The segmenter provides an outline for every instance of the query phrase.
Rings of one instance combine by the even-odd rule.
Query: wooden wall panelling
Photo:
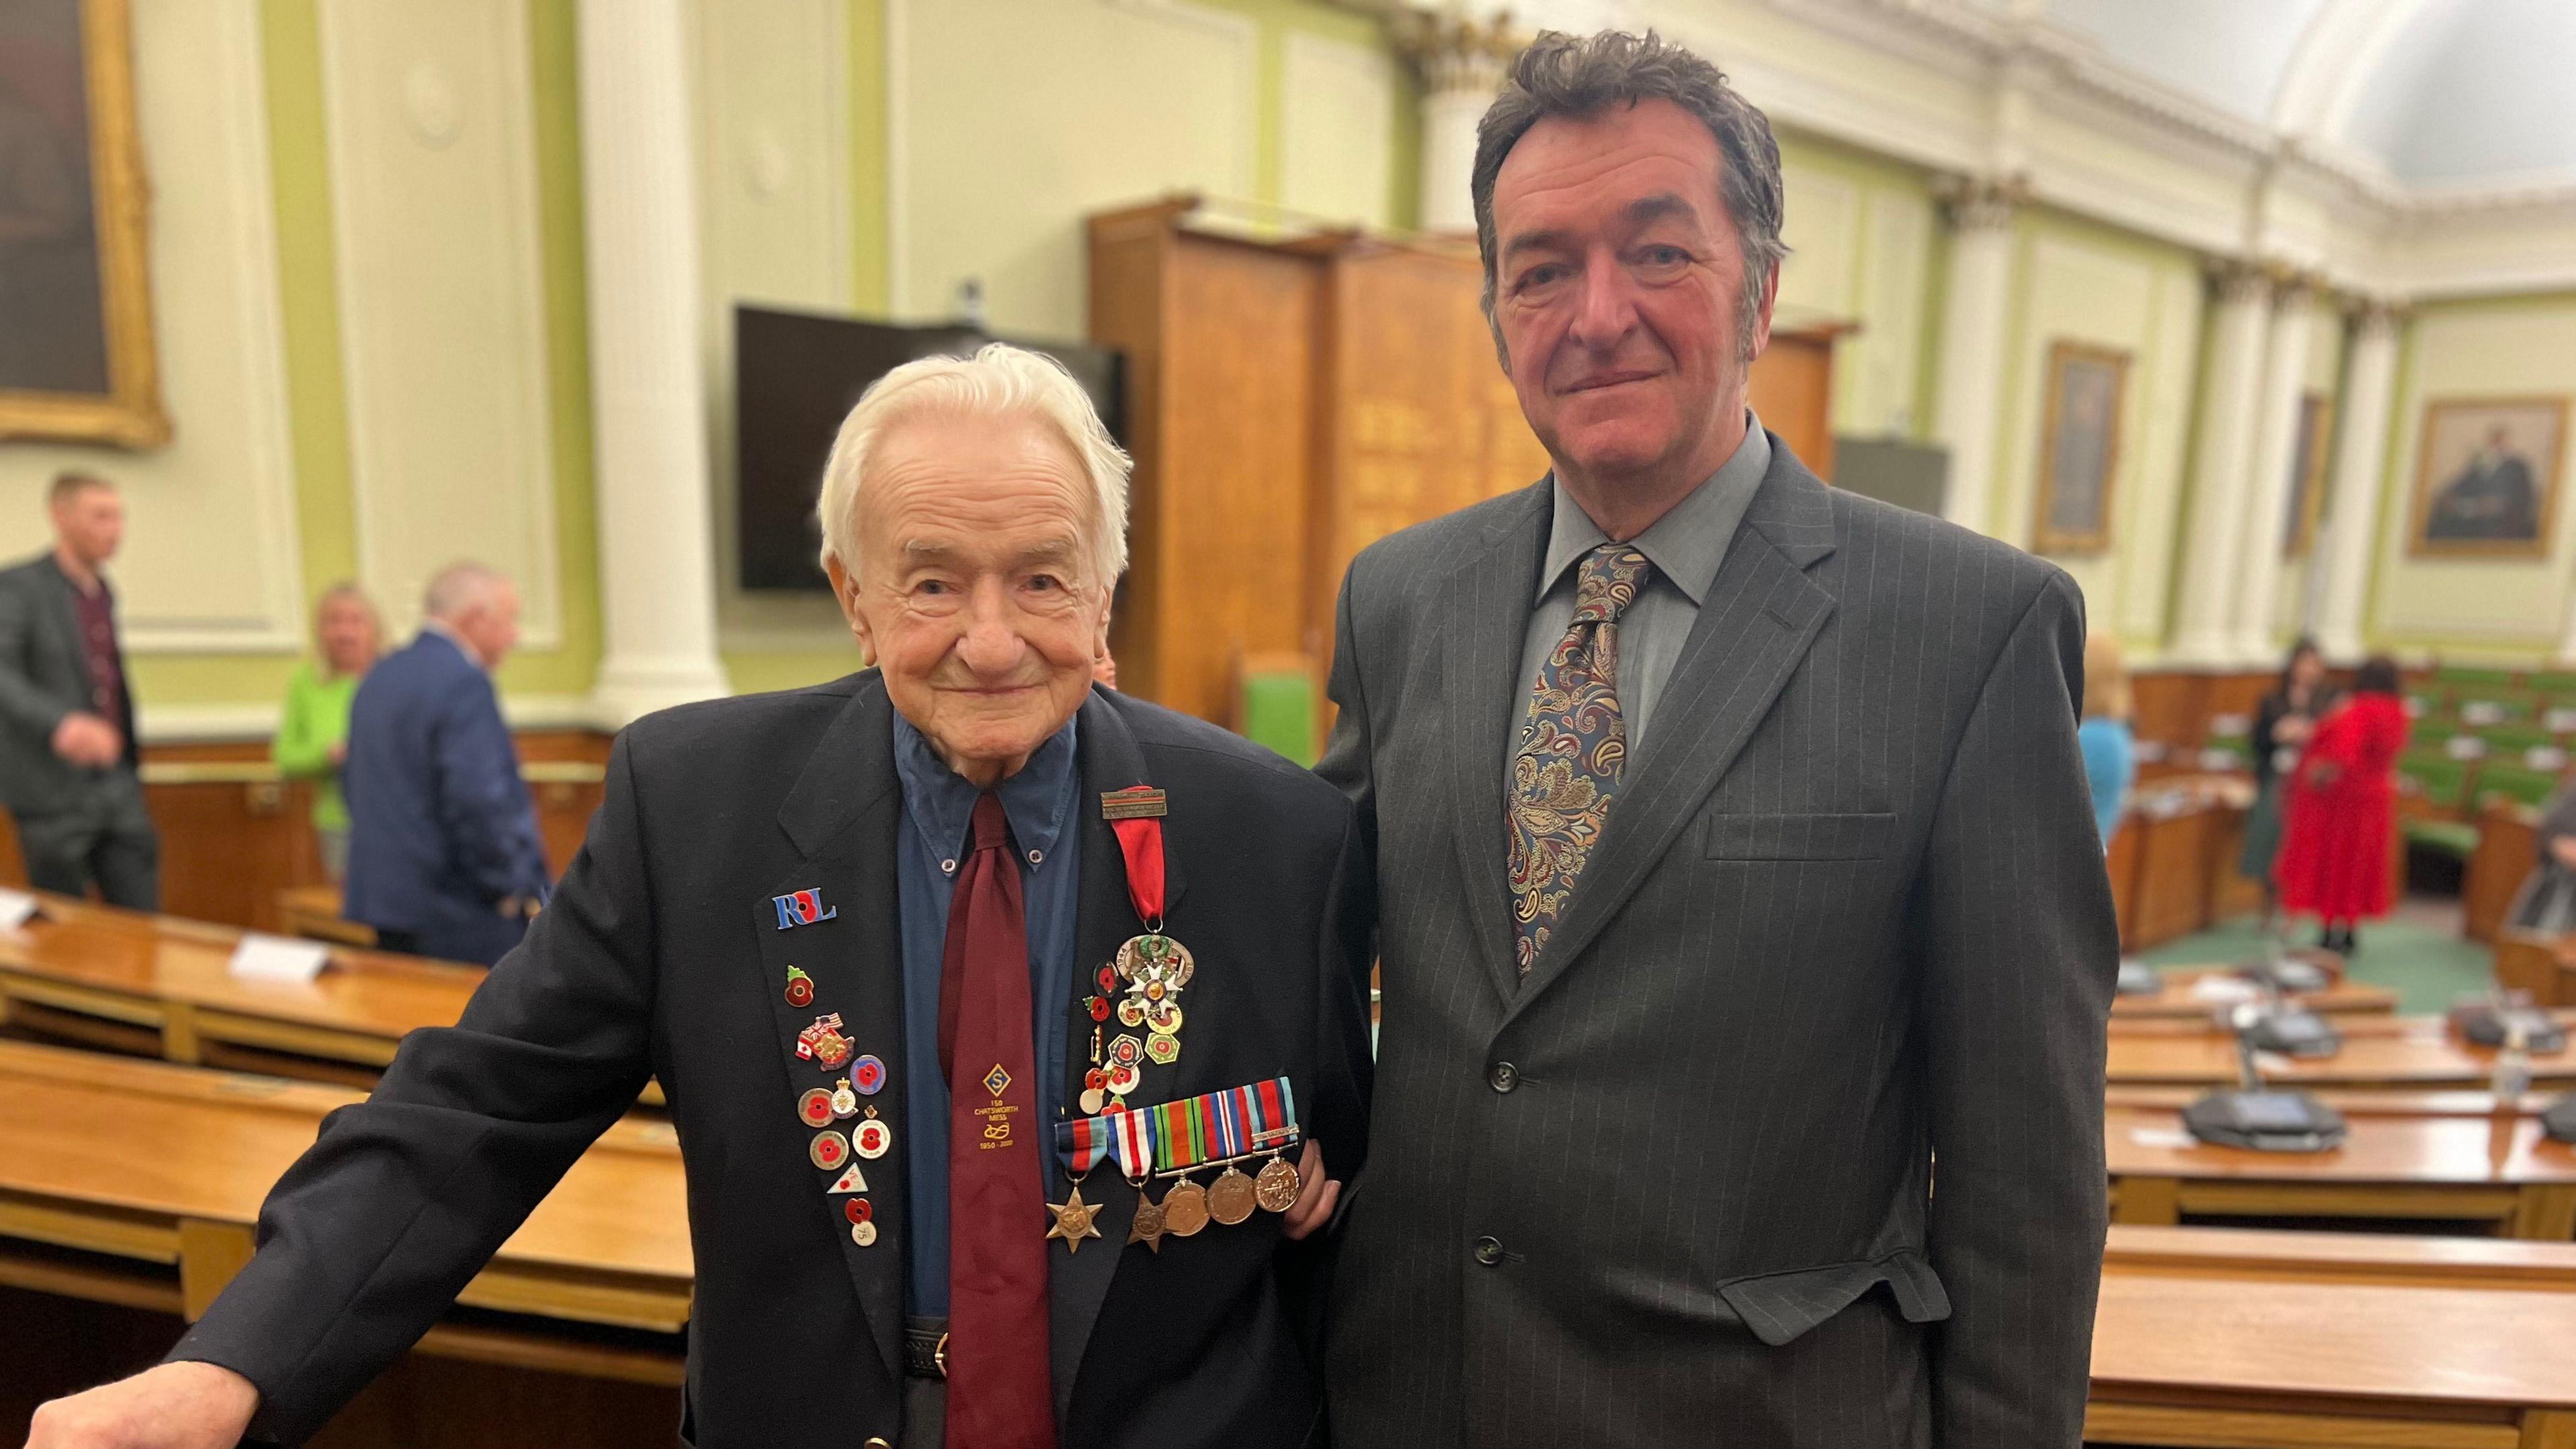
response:
[[[2465,864],[2462,883],[2463,935],[2468,939],[2492,944],[2498,939],[2514,896],[2538,861],[2538,812],[2502,798],[2489,798],[2474,816],[2480,830],[2479,843]]]
[[[2204,738],[2207,713],[2207,674],[2189,671],[2140,671],[2132,673],[2132,723],[2135,736],[2142,741],[2154,741],[2181,752],[2198,748]],[[2188,763],[2176,761],[2177,768]]]
[[[1749,377],[1748,402],[1765,427],[1777,434],[1818,477],[1830,481],[1834,473],[1834,438],[1832,424],[1832,376],[1834,341],[1839,332],[1851,329],[1829,327],[1773,334],[1763,354],[1755,361]]]
[[[1163,664],[1160,632],[1148,623],[1162,611],[1168,590],[1161,570],[1147,565],[1161,550],[1164,526],[1148,495],[1157,495],[1166,460],[1163,431],[1165,271],[1174,240],[1171,222],[1188,204],[1175,201],[1091,218],[1088,226],[1089,338],[1122,353],[1126,447],[1132,459],[1129,523],[1130,563],[1112,623],[1112,646],[1124,691],[1154,699]]]
[[[2210,838],[2219,813],[2211,805],[2193,804],[2161,817],[2141,814],[2140,862],[2130,949],[2143,950],[2203,928],[2209,921],[2208,887]]]

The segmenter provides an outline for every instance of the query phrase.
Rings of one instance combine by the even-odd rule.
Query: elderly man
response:
[[[1545,37],[1520,58],[1482,123],[1472,181],[1496,343],[1553,474],[1525,490],[1388,538],[1358,557],[1344,582],[1331,691],[1341,710],[1323,771],[1357,801],[1380,887],[1385,1010],[1370,1169],[1354,1183],[1332,1318],[1335,1443],[1342,1446],[2074,1446],[2080,1434],[2105,1203],[2100,1098],[2117,945],[2076,737],[2082,599],[2059,570],[1968,532],[1826,488],[1746,412],[1747,368],[1767,340],[1784,193],[1768,124],[1705,61],[1649,36]]]
[[[370,669],[352,700],[343,778],[351,822],[344,914],[374,927],[387,949],[489,965],[517,944],[551,879],[515,746],[490,677],[516,643],[520,600],[508,578],[484,565],[462,561],[439,571],[425,592],[423,625],[412,643]]]
[[[1362,1147],[1369,1058],[1356,972],[1366,937],[1365,876],[1349,803],[1310,775],[1215,728],[1091,686],[1123,547],[1126,465],[1068,375],[1037,355],[1000,347],[905,365],[868,390],[841,429],[821,498],[825,564],[871,670],[810,690],[697,705],[643,719],[617,741],[602,810],[560,892],[451,1029],[413,1033],[371,1100],[337,1115],[263,1210],[260,1252],[159,1369],[39,1411],[34,1445],[228,1446],[242,1426],[300,1441],[433,1321],[456,1289],[652,1074],[664,1083],[688,1168],[697,1278],[684,1431],[697,1445],[766,1449],[824,1439],[849,1449],[1304,1444],[1320,1425],[1314,1241]]]
[[[149,911],[158,905],[158,842],[140,790],[136,767],[133,710],[116,621],[114,592],[102,570],[121,544],[125,510],[115,488],[96,476],[69,471],[55,478],[47,496],[56,542],[51,551],[0,572],[0,801],[13,815],[31,884],[75,896],[95,883],[108,903]]]

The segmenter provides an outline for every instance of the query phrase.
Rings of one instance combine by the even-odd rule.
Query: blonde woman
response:
[[[338,776],[345,757],[351,705],[360,680],[377,659],[381,645],[381,622],[373,605],[355,584],[339,583],[326,590],[317,604],[315,622],[316,657],[302,662],[291,680],[272,757],[285,776],[314,781],[313,823],[326,873],[335,884],[343,878],[347,865],[349,817]]]
[[[2120,648],[2109,634],[2091,633],[2085,642],[2082,717],[2078,739],[2093,801],[2099,836],[2106,853],[2123,811],[2136,771],[2129,682]]]

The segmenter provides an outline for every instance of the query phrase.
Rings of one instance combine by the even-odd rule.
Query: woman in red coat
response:
[[[2395,663],[2383,656],[2370,659],[2359,671],[2352,696],[2317,725],[2296,766],[2289,788],[2284,839],[2274,870],[2281,904],[2288,911],[2314,913],[2324,919],[2322,946],[2348,954],[2356,949],[2353,926],[2360,918],[2385,916],[2391,904],[2391,834],[2393,827],[2393,765],[2406,746],[2410,727]]]

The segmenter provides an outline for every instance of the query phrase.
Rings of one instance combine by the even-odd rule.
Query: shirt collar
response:
[[[1071,814],[1075,796],[1077,716],[1042,744],[1021,770],[996,786],[1017,846],[1033,869],[1044,869]],[[981,790],[949,767],[915,726],[897,712],[893,722],[896,766],[910,820],[943,862],[961,858],[970,834],[973,812]]]
[[[1697,606],[1712,583],[1749,501],[1768,470],[1771,448],[1762,426],[1748,408],[1745,434],[1737,449],[1719,469],[1632,541],[1655,568],[1656,576],[1674,585]],[[1552,481],[1553,521],[1547,550],[1534,601],[1542,601],[1583,556],[1609,540],[1558,481]]]

